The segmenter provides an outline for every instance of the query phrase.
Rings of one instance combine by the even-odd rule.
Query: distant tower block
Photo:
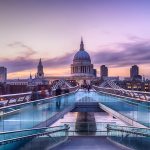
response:
[[[42,62],[40,57],[39,63],[37,69],[37,78],[43,78],[44,76],[43,67]]]
[[[1,83],[6,82],[7,78],[7,68],[3,67],[0,67],[0,81]]]
[[[139,75],[139,67],[137,65],[133,65],[130,69],[130,77],[133,78]]]
[[[100,68],[100,75],[103,79],[103,77],[108,77],[108,68],[104,65],[103,64]]]

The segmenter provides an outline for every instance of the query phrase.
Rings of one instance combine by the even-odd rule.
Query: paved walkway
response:
[[[107,140],[106,137],[70,137],[67,142],[64,143],[60,145],[55,148],[51,149],[54,150],[124,150]]]

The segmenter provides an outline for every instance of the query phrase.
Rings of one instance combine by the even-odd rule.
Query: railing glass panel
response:
[[[99,102],[110,108],[127,117],[144,125],[145,126],[150,127],[150,102],[148,102],[138,101],[133,99],[122,97],[117,96],[108,94],[98,90],[97,88],[96,90],[101,93],[97,93],[100,95],[99,98]]]
[[[63,122],[64,124],[68,124],[70,128],[69,129],[69,136],[83,136],[87,135],[94,136],[107,136],[107,125],[109,124],[114,125],[117,123],[115,122]]]
[[[48,128],[30,129],[28,130],[8,132],[1,133],[0,145],[0,150],[7,150],[5,149],[18,150],[34,149],[38,150],[46,148],[50,148],[55,145],[60,144],[58,143],[62,142],[67,139],[68,135],[68,131],[69,127],[66,125],[62,126],[60,126]]]
[[[146,150],[150,149],[150,129],[144,128],[125,127],[117,126],[110,125],[109,127],[108,125],[108,135],[110,139],[127,147],[132,148],[136,150]]]
[[[0,125],[0,131],[9,131],[23,129],[35,127],[42,122],[46,123],[45,124],[46,127],[47,123],[48,122],[44,122],[45,121],[53,116],[58,112],[60,112],[69,106],[74,105],[76,101],[77,102],[95,102],[93,101],[99,102],[116,111],[123,115],[136,121],[146,126],[150,127],[150,108],[149,103],[141,102],[137,102],[133,100],[126,98],[122,98],[102,93],[82,91],[78,91],[78,92],[58,97],[47,99],[41,100],[34,102],[29,102],[24,104],[20,104],[12,107],[1,108],[0,111],[0,118],[1,116]]]
[[[59,112],[63,111],[63,110],[69,106],[74,105],[75,101],[75,94],[73,93],[69,93],[71,94],[66,94],[61,96],[40,100],[33,102],[28,102],[23,104],[19,104],[14,106],[11,106],[3,108],[0,109],[0,131],[8,131],[19,130],[36,127],[38,125],[43,122],[43,126],[47,126],[47,124],[46,120],[47,120],[52,117]]]

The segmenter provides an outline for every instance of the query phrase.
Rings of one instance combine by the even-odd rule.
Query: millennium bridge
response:
[[[97,150],[100,149],[105,150],[109,149],[114,150],[131,149],[142,150],[146,150],[150,149],[150,106],[149,97],[150,93],[135,91],[129,91],[121,89],[109,81],[108,81],[100,86],[93,86],[91,90],[81,89],[78,86],[72,87],[64,81],[59,81],[59,83],[53,87],[54,91],[58,85],[66,84],[70,90],[70,93],[59,95],[61,96],[53,96],[34,101],[30,101],[31,92],[27,93],[0,96],[1,100],[5,106],[0,108],[0,150],[34,150],[32,149],[41,150],[48,150],[50,149],[55,150],[80,149],[84,150],[93,149]],[[108,87],[104,85],[111,85]]]

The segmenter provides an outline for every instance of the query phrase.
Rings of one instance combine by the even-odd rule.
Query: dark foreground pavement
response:
[[[93,136],[89,137],[80,136],[76,137],[69,137],[68,141],[67,141],[64,143],[52,149],[53,150],[123,150],[123,149],[114,144],[108,140],[107,139],[106,137],[91,137]]]

